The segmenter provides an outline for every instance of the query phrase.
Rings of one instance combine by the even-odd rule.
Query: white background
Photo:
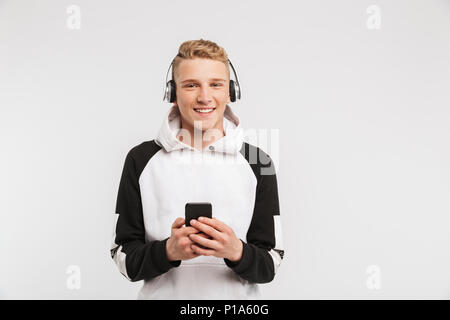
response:
[[[266,150],[276,154],[284,246],[287,254],[274,281],[261,287],[264,297],[270,299],[345,299],[450,298],[450,149],[450,87],[450,1],[222,1],[0,1],[0,299],[135,299],[142,282],[131,283],[120,274],[109,253],[118,184],[126,153],[135,145],[154,138],[170,105],[162,102],[165,74],[182,41],[204,38],[224,46],[236,69],[242,86],[242,100],[232,106],[245,128],[279,130],[279,150]],[[72,30],[67,27],[69,5],[78,5],[81,11],[81,30]],[[370,30],[367,25],[369,5],[377,5],[381,10],[381,29]],[[67,287],[69,265],[80,266],[81,288],[73,291]],[[366,271],[372,265],[379,267],[379,289],[366,285],[374,275]]]

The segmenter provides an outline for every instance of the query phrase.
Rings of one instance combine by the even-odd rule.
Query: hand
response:
[[[237,238],[233,230],[223,222],[215,218],[200,217],[198,221],[194,219],[190,222],[192,226],[208,235],[210,239],[198,235],[193,233],[189,234],[190,239],[196,243],[191,245],[191,247],[194,253],[201,255],[210,256],[210,255],[222,258],[226,258],[231,261],[235,262],[240,260],[242,256],[243,245],[241,240]],[[202,249],[199,245],[206,247]]]
[[[194,234],[199,233],[199,230],[191,226],[187,227],[184,226],[186,220],[180,217],[173,222],[171,232],[171,237],[167,240],[166,245],[166,251],[167,257],[169,261],[184,260],[188,260],[199,256],[199,254],[193,251],[191,247],[193,243],[189,236],[190,234]],[[207,235],[197,235],[200,237],[207,237]]]

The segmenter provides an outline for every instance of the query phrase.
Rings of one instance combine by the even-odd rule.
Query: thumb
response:
[[[178,217],[174,222],[172,225],[172,228],[180,228],[183,224],[184,226],[185,220],[186,219],[179,217]]]

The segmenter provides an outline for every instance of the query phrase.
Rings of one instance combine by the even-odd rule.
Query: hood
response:
[[[217,140],[205,147],[202,151],[206,151],[211,152],[210,147],[213,146],[215,152],[219,152],[231,154],[235,154],[240,151],[241,148],[244,141],[244,134],[238,117],[233,112],[230,106],[226,105],[223,121],[223,125],[225,136]],[[155,140],[156,143],[168,152],[183,149],[187,149],[195,151],[197,150],[191,146],[184,143],[177,138],[178,133],[181,128],[181,115],[177,106],[172,106],[169,110],[166,116]]]

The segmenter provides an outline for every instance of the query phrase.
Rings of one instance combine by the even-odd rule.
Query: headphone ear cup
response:
[[[236,100],[236,95],[235,84],[234,80],[230,80],[229,88],[230,100],[231,102],[235,102]]]
[[[170,80],[168,83],[169,89],[169,94],[168,92],[169,98],[169,102],[171,103],[175,101],[176,99],[176,88],[174,80]]]

